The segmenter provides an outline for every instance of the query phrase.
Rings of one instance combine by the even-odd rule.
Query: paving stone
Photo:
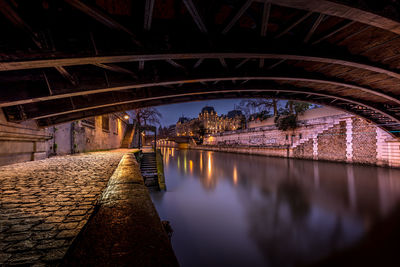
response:
[[[65,238],[71,238],[75,237],[79,233],[80,229],[71,229],[67,230],[63,230],[55,237],[60,239]]]
[[[15,233],[7,235],[3,240],[3,242],[17,241],[26,240],[30,238],[32,234],[29,232],[23,232],[19,233]]]
[[[73,156],[57,157],[39,161],[21,163],[0,167],[0,265],[10,265],[19,264],[33,266],[40,266],[57,264],[67,250],[73,239],[86,223],[100,194],[107,184],[109,178],[117,166],[125,151],[116,151],[81,154]]]
[[[53,249],[52,249],[46,252],[46,254],[42,259],[43,261],[48,262],[60,261],[64,256],[68,248],[69,247],[61,247],[63,248]]]
[[[6,252],[10,252],[27,251],[31,250],[36,244],[35,242],[29,240],[26,240],[13,244],[6,249]]]
[[[44,223],[37,225],[31,229],[34,231],[48,231],[54,228],[55,226],[54,224],[48,223]]]
[[[38,244],[35,248],[41,250],[48,249],[52,249],[59,248],[65,246],[66,241],[64,240],[44,240]]]
[[[63,230],[71,230],[79,227],[80,228],[84,226],[79,224],[81,223],[79,222],[70,222],[68,223],[64,223],[59,225],[58,229]]]
[[[0,265],[3,265],[7,260],[11,258],[12,254],[8,253],[6,253],[0,252]]]
[[[8,259],[7,263],[11,265],[30,265],[30,263],[37,262],[43,255],[43,254],[37,251],[28,251],[30,252],[17,253],[13,254],[11,258],[9,259]]]
[[[89,209],[89,208],[85,210],[75,210],[70,213],[69,216],[81,216],[86,214],[86,213]]]
[[[45,219],[47,221],[45,222],[52,223],[57,223],[62,222],[65,218],[65,216],[53,216],[49,217]]]
[[[55,238],[55,237],[58,233],[58,231],[40,231],[36,232],[33,232],[31,237],[33,240],[37,240],[50,239]]]
[[[71,217],[67,217],[64,221],[65,223],[70,222],[78,222],[83,220],[87,217],[85,216],[69,216]]]

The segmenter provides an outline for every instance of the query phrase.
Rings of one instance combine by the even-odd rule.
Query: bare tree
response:
[[[143,125],[160,124],[160,118],[162,118],[162,115],[156,108],[152,107],[145,107],[147,108],[143,108],[135,109],[134,111],[137,123],[140,125]]]
[[[239,104],[239,109],[241,109],[246,116],[247,117],[248,117],[252,114],[259,113],[268,113],[272,110],[275,117],[278,113],[277,104],[277,100],[275,99],[257,98],[259,99],[248,99],[242,100]]]

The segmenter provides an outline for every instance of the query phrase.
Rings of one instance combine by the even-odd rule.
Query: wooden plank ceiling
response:
[[[400,136],[400,17],[400,7],[396,2],[346,1],[297,0],[146,0],[140,1],[118,0],[66,0],[60,1],[38,0],[0,0],[0,23],[2,30],[0,42],[0,105],[9,121],[35,120],[42,127],[103,114],[145,106],[166,104],[205,99],[255,97],[268,97],[299,100],[335,107],[368,119],[395,135]]]

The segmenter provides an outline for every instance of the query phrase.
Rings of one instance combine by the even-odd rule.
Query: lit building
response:
[[[240,110],[235,110],[229,111],[227,115],[223,115],[219,116],[212,106],[205,106],[201,111],[196,119],[189,119],[185,117],[181,117],[176,124],[176,130],[177,136],[198,136],[200,131],[199,127],[204,127],[204,134],[220,133],[220,132],[236,130],[242,127],[242,124],[244,116]]]

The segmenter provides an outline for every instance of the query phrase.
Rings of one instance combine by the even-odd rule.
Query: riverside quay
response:
[[[139,0],[0,0],[0,266],[116,266],[251,267],[399,266],[400,204],[400,0]]]

